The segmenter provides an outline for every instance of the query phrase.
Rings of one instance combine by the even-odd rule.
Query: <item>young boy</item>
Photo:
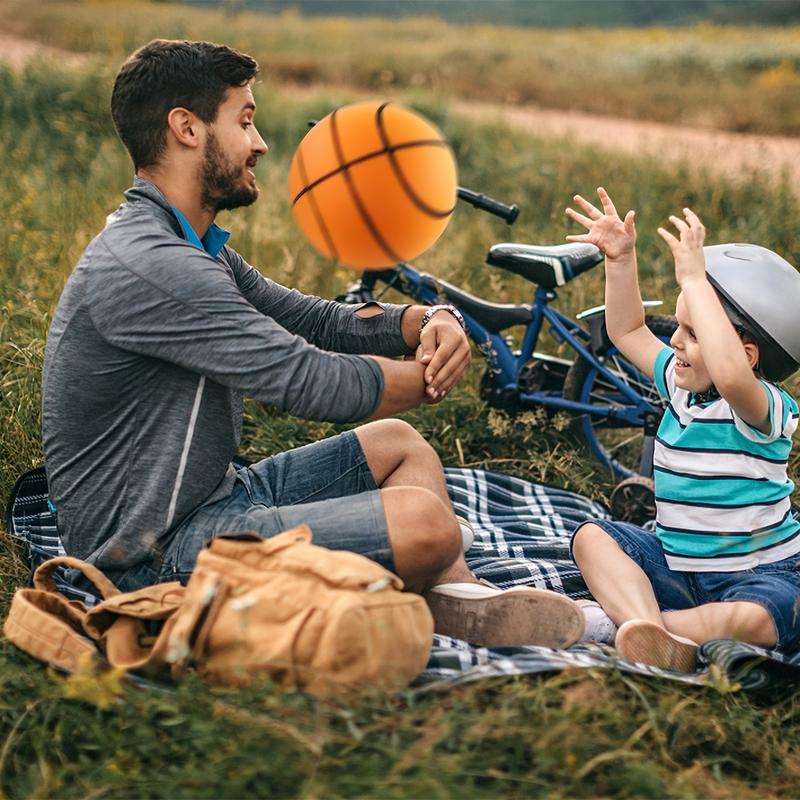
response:
[[[651,378],[669,404],[659,428],[654,455],[657,514],[656,535],[629,524],[601,521],[582,524],[574,535],[571,550],[593,596],[618,627],[614,644],[624,658],[669,669],[694,671],[698,644],[713,639],[733,639],[788,651],[800,645],[800,525],[791,514],[790,497],[793,486],[785,471],[798,416],[798,404],[775,383],[797,370],[800,360],[800,274],[775,253],[752,245],[721,245],[703,249],[705,230],[696,214],[684,208],[684,217],[669,217],[677,236],[660,227],[658,232],[672,250],[680,292],[676,307],[678,327],[667,348],[645,325],[636,267],[634,211],[621,219],[604,188],[597,189],[603,212],[578,195],[573,198],[584,214],[568,208],[565,213],[589,231],[567,239],[596,244],[606,255],[606,324],[611,341],[634,364]]]

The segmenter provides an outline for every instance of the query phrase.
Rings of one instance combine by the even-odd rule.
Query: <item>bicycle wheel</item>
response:
[[[582,415],[573,422],[572,431],[581,438],[598,460],[612,471],[616,477],[623,478],[638,474],[644,443],[644,431],[642,426],[632,426],[624,421]],[[600,406],[622,406],[631,405],[629,401],[584,358],[578,358],[571,367],[564,382],[563,395],[565,399]],[[615,349],[611,348],[606,355],[605,366],[639,394],[659,412],[666,408],[666,402],[659,396],[655,386],[649,378],[640,372]],[[652,332],[666,343],[678,325],[674,317],[654,315],[646,317],[646,324]]]

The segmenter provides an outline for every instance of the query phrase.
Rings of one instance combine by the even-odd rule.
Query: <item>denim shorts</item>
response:
[[[628,523],[594,520],[592,522],[611,536],[628,556],[637,563],[649,578],[661,610],[682,610],[713,602],[736,601],[749,601],[762,606],[770,615],[775,625],[778,636],[776,650],[793,651],[800,645],[800,554],[783,560],[736,572],[685,572],[673,571],[668,567],[659,539],[655,534]]]
[[[302,523],[311,527],[313,543],[334,550],[348,550],[365,556],[396,572],[381,496],[356,433],[348,432],[267,458],[250,466],[237,468],[233,490],[229,496],[198,508],[179,524],[161,553],[114,579],[120,589],[130,591],[152,583],[176,580],[187,583],[200,551],[216,535],[233,532],[254,532],[266,539]]]

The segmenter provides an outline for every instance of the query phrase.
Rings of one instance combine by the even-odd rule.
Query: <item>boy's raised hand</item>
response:
[[[569,207],[565,210],[566,215],[585,227],[589,233],[569,236],[564,237],[569,241],[592,243],[603,252],[608,260],[619,260],[633,255],[636,241],[636,233],[634,220],[635,212],[630,210],[622,220],[604,187],[598,187],[597,192],[603,208],[602,212],[580,195],[575,195],[573,199],[587,214],[582,214]]]
[[[705,237],[705,229],[699,217],[689,208],[683,208],[685,220],[671,214],[669,220],[679,232],[679,238],[662,227],[657,228],[657,232],[670,248],[674,259],[676,280],[681,287],[686,280],[694,278],[705,278],[705,260],[703,248]]]

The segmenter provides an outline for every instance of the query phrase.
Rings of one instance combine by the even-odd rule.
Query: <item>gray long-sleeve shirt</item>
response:
[[[226,245],[215,257],[187,241],[170,204],[155,186],[137,177],[122,206],[108,218],[107,226],[88,246],[67,283],[56,310],[47,340],[43,381],[43,437],[50,495],[58,509],[59,529],[68,552],[108,570],[125,569],[144,560],[194,508],[225,491],[229,465],[239,446],[244,394],[299,417],[344,422],[364,419],[378,407],[383,391],[382,371],[374,360],[356,353],[399,355],[409,352],[399,330],[404,306],[385,305],[383,314],[366,319],[354,315],[355,308],[301,294],[266,279]]]

